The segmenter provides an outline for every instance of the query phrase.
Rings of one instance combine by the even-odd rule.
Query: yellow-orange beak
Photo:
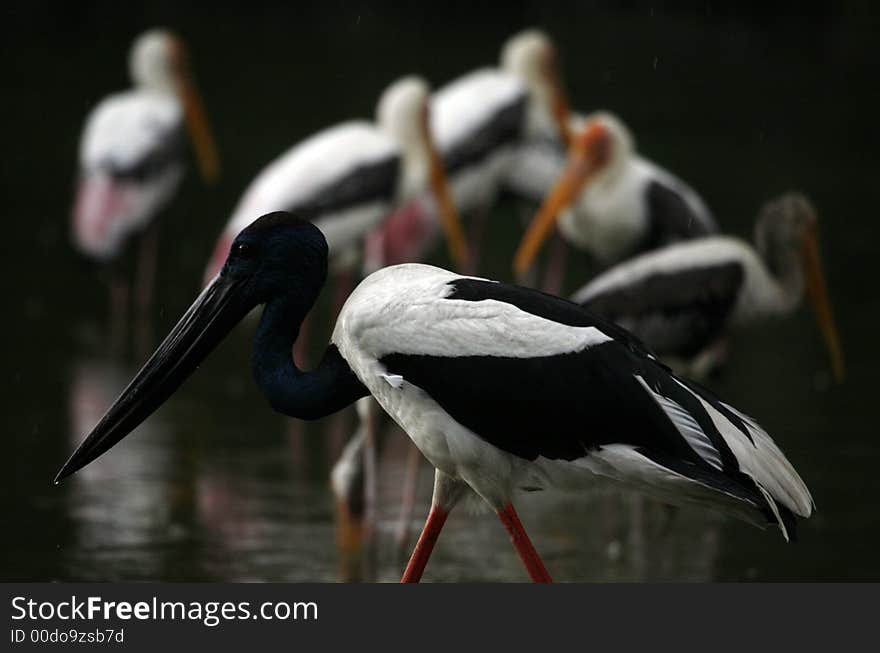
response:
[[[186,54],[182,44],[178,43],[175,54],[177,91],[183,106],[185,121],[188,133],[194,148],[201,175],[205,183],[213,183],[219,177],[219,159],[215,143],[209,125],[202,101],[190,70]]]
[[[463,228],[452,195],[448,182],[442,160],[437,150],[430,131],[427,109],[424,114],[423,124],[429,159],[429,181],[432,193],[435,199],[452,261],[458,269],[465,269],[470,256]]]
[[[831,361],[832,369],[835,380],[839,383],[843,381],[845,374],[844,359],[838,331],[835,322],[831,306],[821,263],[816,227],[814,225],[804,233],[801,245],[801,257],[804,269],[806,293],[814,311],[819,328],[826,343]]]
[[[514,259],[514,271],[519,276],[523,275],[530,267],[540,248],[552,232],[560,213],[572,203],[595,175],[607,162],[610,151],[610,143],[607,129],[599,123],[593,123],[587,127],[582,134],[574,138],[569,153],[568,163],[555,187],[551,190],[529,227],[521,242]]]

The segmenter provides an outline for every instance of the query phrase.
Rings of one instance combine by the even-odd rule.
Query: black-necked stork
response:
[[[557,224],[562,237],[576,248],[587,252],[602,265],[609,265],[641,252],[673,242],[706,235],[718,231],[714,220],[700,197],[682,181],[656,164],[637,154],[631,134],[619,119],[607,112],[589,115],[573,137],[567,161],[557,183],[549,190],[541,207],[523,238],[514,260],[515,271],[521,275],[527,271],[541,246]]]
[[[155,29],[142,34],[133,45],[129,60],[134,89],[106,97],[89,114],[80,142],[78,190],[72,213],[72,235],[76,247],[92,258],[106,262],[118,256],[129,237],[144,230],[174,195],[185,169],[184,130],[188,132],[194,146],[201,172],[206,181],[213,181],[218,175],[218,155],[188,65],[186,52],[182,41],[168,31]],[[155,263],[155,233],[142,240],[139,302],[144,309],[149,304]],[[116,284],[116,292],[124,292],[125,285]]]
[[[264,213],[280,210],[293,211],[316,224],[324,234],[330,249],[331,269],[350,270],[359,259],[364,238],[402,203],[425,191],[430,192],[439,209],[440,221],[446,233],[453,260],[463,262],[467,256],[467,248],[447,184],[446,175],[430,131],[429,87],[421,78],[410,76],[399,79],[385,90],[377,104],[376,122],[350,121],[323,130],[294,146],[266,167],[249,185],[218,240],[205,272],[205,283],[213,279],[226,260],[231,244],[239,232]]]
[[[658,251],[647,253],[611,268],[575,293],[573,299],[631,331],[667,362],[695,377],[704,376],[720,363],[725,351],[726,336],[731,328],[757,323],[795,311],[805,294],[813,307],[830,355],[835,379],[841,380],[844,373],[843,355],[827,292],[819,255],[816,212],[809,201],[800,194],[789,193],[765,205],[756,222],[754,247],[735,237],[713,236],[673,245]]]
[[[75,472],[120,441],[167,399],[242,318],[258,305],[265,305],[254,342],[251,370],[272,408],[299,419],[318,419],[371,394],[409,435],[436,470],[433,506],[402,580],[418,581],[449,510],[467,496],[479,498],[497,512],[534,581],[551,580],[510,503],[516,490],[549,487],[577,488],[598,473],[673,502],[693,502],[728,512],[757,525],[777,524],[786,538],[794,536],[795,516],[809,517],[814,504],[805,484],[774,442],[756,422],[699,387],[672,374],[628,332],[572,302],[529,289],[456,274],[427,265],[409,264],[384,268],[363,280],[344,305],[321,363],[308,373],[298,369],[290,353],[301,323],[314,304],[327,276],[328,252],[325,237],[313,224],[281,212],[262,217],[237,236],[221,272],[206,288],[56,476],[57,481]]]

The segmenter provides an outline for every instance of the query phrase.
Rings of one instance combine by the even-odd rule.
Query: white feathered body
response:
[[[631,255],[646,237],[652,226],[647,199],[647,187],[654,180],[678,193],[709,232],[716,229],[708,210],[697,194],[675,176],[642,157],[634,156],[626,162],[621,173],[608,180],[600,180],[587,186],[574,205],[562,214],[558,223],[560,231],[567,240],[580,249],[588,252],[602,264],[608,264],[622,260]]]
[[[110,259],[119,253],[127,237],[143,229],[173,197],[184,172],[182,141],[182,109],[174,94],[143,90],[134,90],[107,97],[90,113],[81,139],[77,196],[73,212],[73,234],[76,245],[85,253],[101,260]]]
[[[446,158],[452,151],[465,145],[481,131],[491,129],[491,122],[505,109],[525,101],[526,88],[513,76],[496,69],[483,68],[458,78],[441,88],[433,95],[431,105],[431,123],[432,135],[442,156]],[[491,150],[481,160],[450,171],[449,177],[456,206],[465,215],[491,206],[512,163],[519,140],[505,143]],[[521,134],[525,133],[526,125],[522,121],[518,127]]]
[[[372,124],[364,121],[351,121],[324,130],[297,144],[263,169],[247,188],[222,234],[205,274],[206,279],[213,278],[225,259],[232,241],[239,232],[263,214],[281,210],[295,210],[323,199],[332,200],[327,194],[338,191],[339,181],[357,175],[358,171],[397,157],[398,151],[393,141]],[[387,216],[393,204],[392,197],[359,203],[323,213],[312,221],[323,232],[328,243],[332,266],[347,267],[357,260],[359,246],[364,236]]]
[[[493,445],[452,418],[429,393],[383,367],[382,358],[391,354],[442,357],[499,357],[521,359],[562,356],[609,344],[614,339],[597,326],[574,327],[530,313],[502,300],[469,301],[450,298],[450,283],[463,277],[426,265],[410,264],[385,268],[366,278],[350,296],[338,319],[332,340],[357,376],[386,411],[406,431],[429,461],[450,477],[464,481],[492,506],[501,506],[517,488],[551,487],[580,488],[597,475],[608,477],[674,502],[702,503],[730,512],[753,523],[762,522],[755,507],[660,465],[640,453],[637,448],[623,444],[607,444],[574,460],[525,459]],[[739,465],[774,502],[780,502],[795,514],[810,515],[812,502],[803,482],[766,433],[749,418],[747,422],[754,444],[718,411],[706,403],[708,413],[736,457]],[[712,444],[686,413],[656,399],[664,411],[695,450],[713,465]],[[632,374],[621,368],[619,375]],[[654,395],[646,385],[643,392]]]

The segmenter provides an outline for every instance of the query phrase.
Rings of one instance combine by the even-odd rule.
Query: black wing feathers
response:
[[[671,242],[690,239],[710,234],[710,230],[705,221],[698,216],[678,191],[656,180],[652,180],[647,187],[646,197],[649,220],[649,230],[640,247],[641,251],[653,250]]]
[[[147,151],[143,157],[133,162],[122,163],[110,155],[100,163],[100,167],[116,180],[123,181],[145,182],[159,177],[172,165],[182,160],[185,148],[184,130],[181,123],[177,123],[155,137],[156,146]],[[162,127],[156,126],[155,131],[161,131]]]
[[[587,451],[612,442],[651,447],[660,441],[662,448],[700,464],[704,462],[687,444],[634,376],[638,375],[654,387],[664,382],[675,385],[670,391],[687,392],[672,381],[667,369],[655,360],[636,338],[576,303],[529,288],[462,277],[450,283],[452,290],[446,299],[472,301],[493,300],[508,303],[528,313],[569,326],[595,327],[614,339],[579,351],[532,358],[488,356],[446,357],[392,353],[381,359],[388,370],[428,392],[452,417],[500,449],[531,460],[540,457],[571,460],[584,456]]]
[[[399,171],[401,165],[399,156],[395,154],[390,157],[356,167],[337,180],[313,193],[311,197],[285,209],[307,220],[314,220],[330,213],[344,210],[360,204],[375,201],[391,201],[395,194],[397,187]]]
[[[514,101],[501,107],[482,124],[478,126],[463,139],[446,148],[441,155],[448,174],[457,173],[463,169],[481,162],[490,154],[503,145],[517,141],[521,135],[527,106],[527,98],[524,93],[517,96]]]
[[[724,332],[731,313],[736,304],[744,278],[742,266],[737,261],[709,266],[685,269],[673,272],[649,275],[635,283],[611,289],[584,301],[583,306],[628,329],[660,355],[671,354],[687,357],[696,355],[717,340]]]
[[[390,354],[381,359],[387,370],[424,390],[457,421],[498,448],[528,460],[541,456],[551,459],[574,460],[603,445],[621,443],[650,448],[657,447],[698,464],[705,464],[688,446],[634,377],[618,371],[632,354],[612,341],[582,351],[547,357],[523,358],[484,356],[447,357],[401,354]]]

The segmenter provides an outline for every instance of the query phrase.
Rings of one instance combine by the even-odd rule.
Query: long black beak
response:
[[[167,400],[229,332],[253,307],[252,302],[245,302],[241,291],[245,282],[218,275],[202,292],[142,368],[60,470],[54,479],[55,483],[72,474],[100,456],[125,437]]]

